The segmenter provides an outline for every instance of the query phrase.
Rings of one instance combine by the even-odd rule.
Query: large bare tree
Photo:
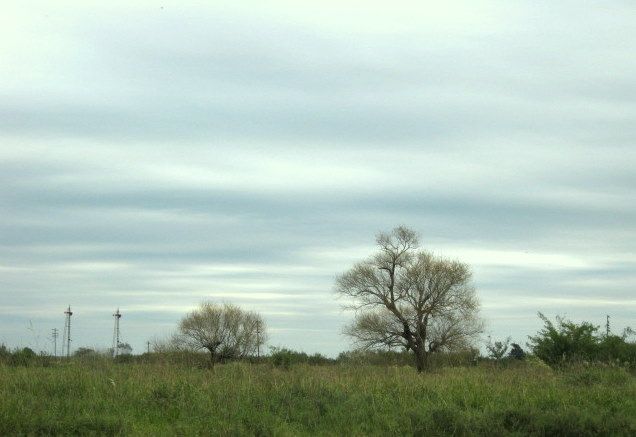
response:
[[[474,288],[471,284],[471,273],[469,267],[463,263],[438,257],[429,252],[418,249],[418,235],[406,227],[399,227],[388,233],[379,233],[376,239],[379,250],[370,258],[357,264],[336,279],[336,291],[352,303],[345,305],[356,310],[354,323],[345,328],[345,333],[354,338],[359,345],[365,348],[388,348],[400,346],[413,352],[417,369],[419,373],[428,367],[428,357],[430,353],[465,349],[482,331],[482,323],[478,316],[479,304]]]
[[[209,352],[211,365],[219,359],[242,358],[253,354],[266,342],[265,323],[259,314],[242,310],[237,306],[230,304],[221,305],[205,302],[198,308],[186,315],[180,322],[178,340],[183,344],[193,349],[204,349]]]

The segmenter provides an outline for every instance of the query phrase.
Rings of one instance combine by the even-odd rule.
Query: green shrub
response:
[[[547,363],[551,365],[556,365],[576,361],[589,360],[596,356],[598,349],[598,339],[597,335],[598,327],[586,322],[578,324],[557,316],[555,324],[539,312],[539,316],[544,322],[544,328],[535,336],[529,337],[529,344],[534,354]]]
[[[558,317],[555,324],[539,312],[539,316],[544,322],[544,328],[535,336],[531,336],[528,344],[536,356],[552,366],[563,365],[579,362],[596,362],[615,363],[632,369],[636,368],[636,344],[627,341],[629,335],[632,331],[628,328],[622,336],[612,335],[602,335],[598,333],[599,327],[586,322],[578,324]]]
[[[311,365],[324,365],[333,364],[336,362],[333,359],[326,357],[319,353],[314,353],[316,354],[309,355],[307,359],[307,363]]]
[[[270,357],[272,364],[277,367],[288,368],[294,364],[307,363],[309,362],[309,357],[306,353],[302,352],[295,351],[285,348],[280,348],[272,347]]]
[[[7,348],[5,344],[0,344],[0,363],[8,363],[11,357],[11,351]]]
[[[25,347],[25,348],[17,350],[12,354],[10,360],[10,364],[16,366],[28,366],[36,364],[38,356],[31,348]]]
[[[597,358],[602,361],[607,362],[613,362],[636,369],[636,343],[627,342],[627,333],[622,336],[613,335],[603,336],[600,340],[598,347],[598,351]]]
[[[515,343],[513,343],[512,342],[510,351],[508,355],[509,359],[519,360],[523,360],[527,357],[525,353],[519,344]]]
[[[356,349],[358,350],[349,351],[340,353],[336,361],[341,364],[366,365],[398,365],[402,366],[406,365],[410,366],[413,365],[413,355],[405,351],[398,351],[368,350]]]

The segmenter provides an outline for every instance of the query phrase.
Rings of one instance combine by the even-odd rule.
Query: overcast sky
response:
[[[332,355],[351,347],[340,332],[352,314],[342,312],[333,292],[334,276],[374,252],[374,234],[402,224],[420,232],[422,247],[471,264],[489,334],[522,342],[541,326],[536,311],[602,324],[610,313],[614,331],[636,324],[636,5],[631,1],[488,1],[444,2],[294,1],[214,1],[4,2],[0,16],[0,343],[50,350],[50,328],[62,329],[65,306],[73,306],[73,346],[109,347],[112,341],[113,311],[121,307],[122,338],[141,353],[148,339],[170,333],[182,316],[203,300],[228,301],[262,313],[270,327],[270,344]]]

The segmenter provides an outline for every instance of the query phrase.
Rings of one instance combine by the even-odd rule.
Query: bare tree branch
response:
[[[219,305],[209,302],[205,302],[197,309],[190,313],[181,320],[179,327],[180,334],[176,339],[186,346],[195,350],[206,349],[210,354],[212,364],[219,358],[225,359],[243,357],[255,353],[257,347],[265,343],[266,339],[264,320],[257,313],[245,311],[234,305],[228,304]]]
[[[418,250],[418,239],[415,231],[399,226],[391,232],[377,234],[376,241],[379,249],[377,253],[365,261],[356,264],[349,270],[336,278],[335,292],[354,300],[348,307],[358,310],[353,323],[345,329],[345,333],[353,338],[356,343],[364,348],[386,348],[402,346],[414,352],[417,366],[420,371],[425,368],[428,354],[432,352],[467,348],[484,327],[478,316],[479,304],[474,288],[470,284],[472,275],[468,266],[460,262],[437,257],[429,252]]]

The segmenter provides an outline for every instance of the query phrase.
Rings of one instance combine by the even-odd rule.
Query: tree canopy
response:
[[[482,323],[478,316],[479,302],[471,282],[470,268],[464,263],[439,257],[430,252],[418,249],[418,235],[406,227],[399,227],[388,233],[379,233],[376,238],[378,251],[368,259],[356,264],[348,271],[337,277],[335,289],[338,294],[349,299],[348,306],[356,310],[355,321],[345,329],[345,333],[354,338],[357,343],[365,348],[390,348],[398,346],[413,351],[417,368],[419,372],[427,367],[429,353],[467,348],[482,330]]]
[[[254,312],[245,311],[237,306],[230,304],[219,305],[211,302],[204,302],[198,308],[186,315],[181,321],[179,327],[180,334],[179,339],[183,344],[193,349],[206,349],[210,354],[211,364],[220,359],[240,358],[255,354],[260,346],[264,344],[266,339],[265,324],[260,315]]]

